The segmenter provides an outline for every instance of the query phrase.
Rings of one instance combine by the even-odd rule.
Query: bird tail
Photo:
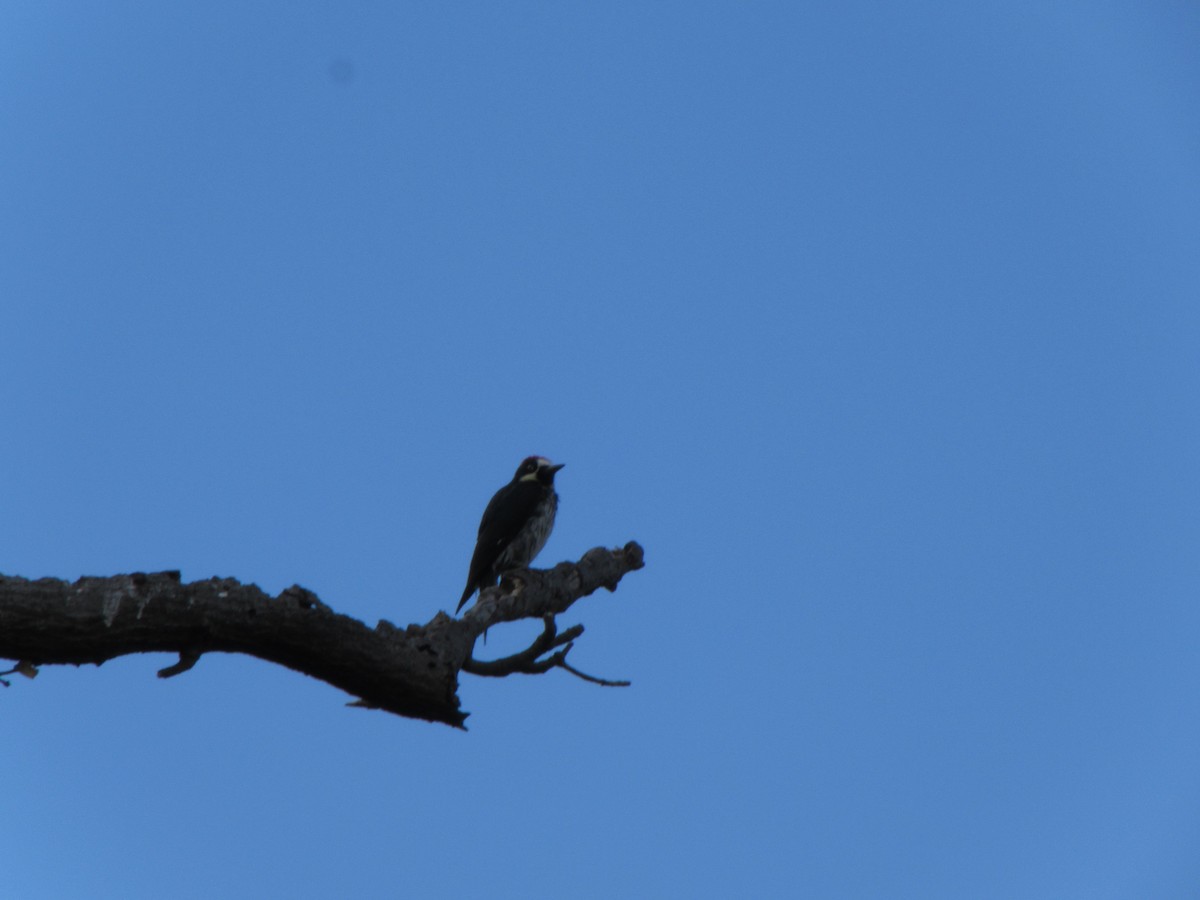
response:
[[[456,609],[456,616],[475,592],[476,586],[472,583],[468,583],[460,600]]]

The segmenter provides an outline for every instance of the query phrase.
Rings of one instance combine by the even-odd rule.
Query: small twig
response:
[[[571,642],[580,636],[584,630],[583,625],[575,625],[558,635],[554,615],[543,616],[544,626],[543,632],[526,650],[497,660],[482,661],[469,657],[463,665],[462,671],[480,676],[493,677],[504,677],[511,674],[537,674],[546,670],[537,659],[550,650]]]
[[[578,670],[568,664],[564,660],[559,663],[560,667],[580,678],[584,680],[601,686],[622,687],[631,686],[631,681],[627,680],[609,680],[589,675]]]
[[[38,674],[38,669],[36,665],[26,660],[21,660],[11,669],[0,673],[0,685],[7,687],[11,686],[11,683],[2,677],[13,674],[19,674],[30,679],[36,678]]]
[[[157,673],[158,677],[164,679],[176,676],[185,672],[194,667],[201,655],[198,651],[180,651],[179,660],[176,664],[160,669]]]
[[[580,671],[566,662],[567,655],[573,647],[573,642],[562,650],[548,658],[538,663],[539,671],[543,672],[555,667],[562,668],[580,678],[586,681],[602,686],[623,687],[630,686],[632,682],[625,680],[608,680],[589,675]]]
[[[502,677],[512,674],[542,674],[556,668],[561,668],[581,679],[601,686],[620,687],[631,686],[631,681],[603,679],[580,671],[567,662],[567,656],[574,646],[574,640],[584,632],[583,625],[577,625],[558,635],[554,616],[548,615],[544,617],[544,631],[525,651],[498,660],[480,661],[470,657],[463,666],[462,671],[481,676]],[[556,647],[563,648],[547,657],[538,658]]]

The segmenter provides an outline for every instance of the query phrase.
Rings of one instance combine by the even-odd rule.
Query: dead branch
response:
[[[495,676],[532,671],[545,653],[577,639],[584,629],[577,625],[558,636],[553,617],[603,586],[612,592],[625,574],[643,567],[643,550],[632,542],[619,549],[594,548],[577,563],[562,563],[550,570],[522,570],[508,574],[498,587],[488,588],[461,620],[440,612],[427,624],[399,628],[382,619],[375,627],[333,611],[310,592],[296,585],[271,598],[255,585],[219,578],[182,584],[179,572],[139,573],[65,581],[47,578],[35,580],[0,575],[0,658],[21,661],[12,671],[24,674],[50,664],[97,664],[132,653],[169,652],[178,654],[180,661],[159,671],[159,677],[171,678],[191,669],[205,652],[245,653],[327,682],[361,699],[355,704],[463,728],[466,717],[457,695],[459,671]],[[525,618],[541,618],[546,629],[528,650],[505,659],[481,663],[470,658],[477,637],[490,627]],[[563,661],[552,664],[593,681],[565,664],[565,650],[559,650]]]

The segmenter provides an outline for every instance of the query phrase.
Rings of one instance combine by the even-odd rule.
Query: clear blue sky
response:
[[[541,559],[548,564],[636,538],[649,565],[564,618],[589,628],[573,655],[581,669],[634,682],[627,691],[596,688],[565,675],[463,683],[470,732],[344,708],[344,695],[321,683],[245,657],[213,656],[169,683],[153,677],[169,657],[126,658],[97,669],[48,669],[1,692],[0,894],[24,898],[480,897],[1183,898],[1200,894],[1200,568],[1197,564],[1200,438],[1200,14],[1192,3],[747,4],[2,3],[0,8],[0,571],[37,578],[179,568],[187,580],[230,575],[276,592],[296,582],[364,621],[423,622],[458,599],[482,505],[530,452],[562,460],[560,522]],[[489,650],[502,654],[537,628],[496,629]]]

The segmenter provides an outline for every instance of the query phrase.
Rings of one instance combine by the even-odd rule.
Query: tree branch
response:
[[[169,678],[189,670],[205,652],[241,652],[315,677],[360,698],[359,705],[463,728],[466,717],[457,698],[458,672],[505,662],[475,663],[470,658],[475,639],[489,627],[523,618],[548,618],[551,630],[554,615],[603,586],[612,592],[624,574],[643,567],[643,551],[635,542],[618,549],[593,548],[577,563],[562,563],[550,570],[521,570],[507,575],[499,587],[488,589],[461,620],[439,612],[429,623],[401,629],[382,619],[375,628],[333,611],[306,589],[294,585],[272,599],[255,585],[222,578],[181,584],[180,572],[138,573],[108,577],[84,577],[73,583],[49,578],[34,581],[0,574],[0,658],[22,661],[14,672],[49,664],[99,664],[122,655],[151,652],[177,652],[180,661],[159,671],[160,677]],[[533,659],[563,642],[554,633]],[[568,642],[583,632],[578,625],[561,636]]]
[[[584,632],[583,625],[575,625],[559,636],[557,632],[557,625],[553,615],[545,615],[543,632],[526,650],[508,657],[490,661],[479,661],[471,657],[465,661],[462,671],[481,676],[502,677],[516,673],[537,673],[546,669],[536,670],[538,658],[553,648],[570,643]]]

